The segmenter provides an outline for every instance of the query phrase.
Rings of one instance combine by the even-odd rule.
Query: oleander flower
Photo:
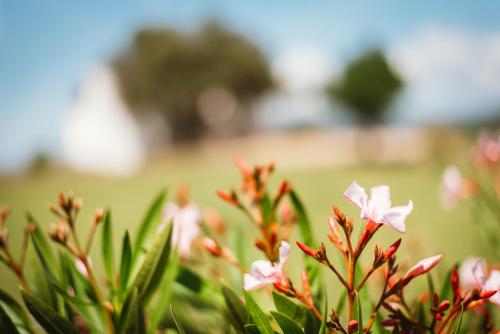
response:
[[[390,190],[387,185],[379,185],[371,188],[370,198],[368,198],[364,188],[359,185],[356,181],[354,181],[345,192],[344,197],[348,200],[357,205],[361,210],[361,218],[375,223],[387,225],[399,232],[404,233],[406,229],[405,222],[406,218],[413,208],[413,203],[410,199],[408,205],[406,205],[391,207]]]
[[[248,291],[258,289],[268,284],[273,284],[278,283],[283,285],[287,285],[286,277],[283,271],[285,263],[287,260],[290,250],[290,245],[283,240],[279,249],[279,261],[276,263],[272,263],[267,260],[258,260],[253,262],[251,268],[251,272],[244,275],[244,289]]]
[[[461,288],[465,290],[474,289],[478,289],[482,292],[490,291],[494,290],[498,292],[488,299],[493,303],[500,306],[500,284],[500,271],[494,270],[488,273],[486,262],[480,258],[466,258],[460,266],[459,275]]]
[[[441,183],[440,188],[440,195],[443,205],[446,209],[450,209],[454,208],[459,200],[467,198],[470,193],[470,182],[469,182],[463,178],[459,170],[454,166],[448,166],[445,170],[443,174]]]
[[[491,133],[487,131],[482,131],[478,137],[477,145],[474,151],[474,162],[479,166],[489,166],[497,164],[500,160],[500,136],[496,136]]]
[[[185,256],[190,253],[192,242],[201,234],[201,229],[199,224],[201,217],[201,213],[198,207],[194,204],[188,204],[184,206],[180,206],[174,202],[170,202],[165,205],[163,223],[160,225],[159,230],[163,229],[169,221],[173,221],[172,241],[175,246],[176,244],[180,255]]]

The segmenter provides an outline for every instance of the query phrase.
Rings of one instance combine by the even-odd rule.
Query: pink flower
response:
[[[484,166],[493,165],[500,162],[500,136],[496,137],[488,131],[482,130],[478,138],[478,143],[474,153],[474,159],[477,165]]]
[[[443,256],[440,254],[422,260],[420,261],[408,271],[405,277],[411,277],[413,278],[426,273],[436,266],[439,262]]]
[[[496,270],[491,271],[488,275],[486,262],[480,258],[466,258],[460,267],[459,274],[461,286],[463,290],[478,289],[482,292],[493,291],[497,291],[497,293],[489,298],[490,301],[500,306],[500,291],[499,293],[500,285],[500,271]]]
[[[405,225],[405,220],[408,214],[412,211],[413,207],[412,201],[409,201],[408,205],[391,207],[390,190],[388,186],[384,185],[379,185],[371,188],[371,194],[369,199],[364,189],[354,181],[345,192],[344,197],[358,206],[361,210],[361,218],[379,224],[384,224],[389,226],[399,232],[404,233],[406,228]]]
[[[162,230],[168,222],[173,221],[173,229],[172,240],[174,245],[177,245],[180,255],[185,256],[189,254],[193,240],[199,236],[201,232],[199,222],[201,218],[201,212],[195,204],[189,204],[182,207],[172,202],[166,204],[164,211],[164,222],[159,226],[158,231]]]
[[[466,183],[459,171],[455,166],[448,166],[445,170],[443,174],[441,183],[440,188],[440,194],[443,205],[446,209],[452,209],[456,205],[459,200],[467,197],[467,188]]]
[[[290,245],[283,240],[279,249],[280,257],[278,263],[272,263],[266,260],[258,260],[253,262],[251,268],[251,273],[244,274],[244,289],[248,291],[257,289],[269,284],[279,283],[286,286],[286,277],[283,271],[285,263],[288,257],[290,250]]]

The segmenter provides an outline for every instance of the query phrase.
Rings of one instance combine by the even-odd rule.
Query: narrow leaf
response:
[[[78,334],[79,332],[77,328],[70,322],[58,315],[56,311],[46,304],[35,297],[21,290],[21,294],[23,299],[26,306],[29,311],[42,327],[50,334]]]
[[[0,333],[6,333],[19,334],[19,332],[16,327],[16,326],[13,321],[6,312],[0,304]]]
[[[238,328],[234,328],[240,332],[245,331],[244,327],[248,322],[248,314],[247,310],[245,306],[236,293],[229,287],[223,286],[222,288],[222,292],[229,312],[233,317],[235,321]]]
[[[303,330],[302,329],[293,319],[282,313],[272,311],[271,313],[276,320],[278,324],[283,331],[283,333],[290,334],[304,334]]]
[[[244,326],[245,332],[245,333],[250,334],[260,334],[260,332],[258,328],[255,324],[247,324]]]
[[[280,294],[273,291],[273,298],[274,304],[277,310],[295,320],[299,320],[299,319],[303,318],[305,309],[300,305],[299,305],[288,298]]]
[[[102,253],[104,265],[105,270],[108,282],[114,287],[114,268],[113,237],[112,233],[111,212],[107,209],[103,223],[102,230],[102,240],[101,244],[102,248]]]
[[[179,332],[179,334],[186,334],[186,332],[183,327],[177,319],[174,311],[172,307],[172,305],[170,308],[173,319],[177,328]]]
[[[270,324],[270,320],[269,319],[250,294],[244,291],[244,299],[245,299],[248,311],[252,319],[252,322],[256,325],[258,329],[261,334],[274,334],[274,333]]]
[[[326,289],[323,285],[324,302],[324,306],[323,311],[321,324],[320,329],[318,333],[321,334],[325,334],[327,330],[327,326],[328,310],[328,305],[327,298]]]
[[[132,252],[130,238],[127,230],[123,238],[122,247],[121,260],[120,269],[120,273],[119,290],[121,296],[125,292],[129,279],[131,268]]]
[[[157,225],[161,220],[161,212],[166,195],[166,191],[161,191],[159,195],[155,199],[151,205],[140,227],[135,240],[133,250],[134,250],[132,260],[132,268],[134,269],[138,264],[139,259],[141,258],[145,250],[145,246],[154,233]]]
[[[156,288],[165,270],[168,260],[171,248],[172,224],[168,224],[158,235],[153,245],[147,254],[143,263],[133,282],[132,287],[137,288],[140,298],[146,303],[147,298],[152,291]]]
[[[17,327],[24,328],[28,332],[32,333],[33,332],[31,324],[27,314],[26,314],[25,310],[17,301],[4,291],[0,289],[0,305],[13,321]]]

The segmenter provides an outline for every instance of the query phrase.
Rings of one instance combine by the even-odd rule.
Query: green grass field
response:
[[[250,237],[255,231],[253,227],[241,214],[218,199],[214,192],[218,189],[227,189],[239,185],[239,175],[231,160],[221,162],[179,163],[159,163],[151,165],[138,175],[131,178],[103,178],[56,170],[51,170],[29,176],[4,178],[0,179],[0,205],[12,207],[13,211],[7,224],[10,234],[10,244],[14,252],[18,251],[22,236],[22,229],[25,224],[24,213],[28,209],[46,229],[55,219],[47,209],[47,201],[56,201],[58,192],[72,191],[84,200],[84,206],[78,225],[84,233],[90,222],[90,217],[97,207],[111,207],[114,226],[115,249],[117,248],[125,229],[135,230],[150,202],[161,189],[168,188],[172,194],[178,185],[190,186],[192,199],[203,208],[213,207],[219,210],[229,225],[241,224]],[[412,198],[415,208],[407,222],[407,233],[403,238],[401,262],[411,264],[424,257],[442,252],[448,265],[471,255],[488,257],[489,250],[471,219],[467,205],[462,205],[452,212],[443,211],[439,200],[438,189],[442,167],[429,162],[414,165],[351,166],[326,168],[289,169],[278,164],[277,174],[274,178],[274,187],[281,178],[287,178],[299,192],[314,224],[314,231],[319,240],[327,241],[326,234],[327,226],[326,219],[334,203],[357,219],[359,211],[343,199],[342,193],[354,179],[367,188],[381,183],[390,185],[394,204],[404,204]],[[0,271],[1,279],[0,287],[9,291],[16,288],[16,283],[12,274],[2,267]],[[378,236],[376,242],[386,245],[400,237],[399,233],[386,228]],[[252,248],[253,239],[240,241]],[[92,251],[95,256],[100,249],[97,243]],[[298,249],[293,250],[298,256]]]

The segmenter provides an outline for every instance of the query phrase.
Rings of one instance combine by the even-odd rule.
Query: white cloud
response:
[[[70,110],[64,122],[62,135],[64,160],[71,166],[77,169],[92,172],[118,174],[130,174],[138,169],[144,156],[144,149],[141,142],[139,129],[133,118],[128,112],[118,92],[112,71],[105,67],[99,67],[90,72],[88,76],[84,81],[77,98]]]
[[[435,26],[428,26],[421,29],[411,36],[390,49],[389,54],[391,61],[405,78],[407,86],[398,104],[398,119],[422,122],[433,122],[464,121],[487,117],[497,113],[500,108],[500,32],[491,34],[477,34],[458,29],[453,29]]]

